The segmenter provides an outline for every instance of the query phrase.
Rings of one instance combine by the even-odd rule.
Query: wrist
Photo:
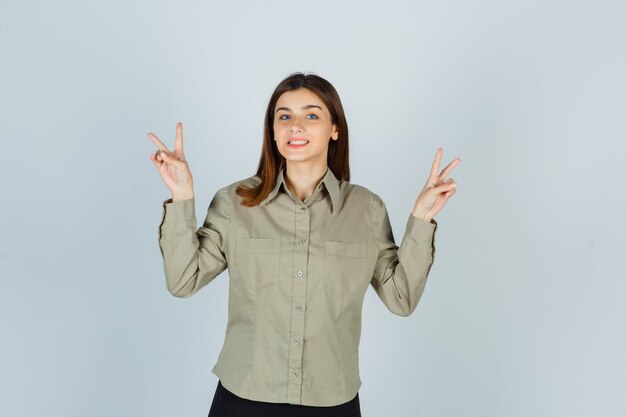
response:
[[[412,212],[411,215],[415,218],[426,222],[430,222],[431,218],[425,215],[420,213],[416,213]]]
[[[193,193],[189,194],[174,195],[172,196],[172,200],[173,202],[185,200],[192,199],[195,197]]]

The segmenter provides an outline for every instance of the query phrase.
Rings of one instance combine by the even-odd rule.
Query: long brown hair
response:
[[[344,110],[338,94],[332,84],[320,76],[310,73],[306,75],[301,72],[297,72],[290,75],[278,84],[269,101],[265,116],[263,146],[256,174],[261,180],[259,184],[250,188],[242,185],[237,186],[236,192],[242,199],[241,204],[249,207],[253,207],[261,203],[268,195],[276,184],[278,174],[287,162],[280,153],[274,140],[274,133],[273,126],[275,106],[279,98],[283,93],[300,88],[306,88],[318,96],[326,106],[330,112],[332,123],[336,124],[339,135],[337,140],[329,140],[327,165],[339,180],[350,181],[348,128]]]

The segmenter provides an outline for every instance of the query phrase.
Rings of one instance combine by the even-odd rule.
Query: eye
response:
[[[284,118],[282,117],[287,117],[288,119],[289,115],[284,114],[279,117],[279,120],[288,120]],[[314,119],[319,119],[319,118],[316,114],[312,113],[308,115],[307,114],[307,118],[309,116],[314,116]]]

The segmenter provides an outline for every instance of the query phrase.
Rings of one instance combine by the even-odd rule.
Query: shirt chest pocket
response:
[[[366,263],[366,246],[365,242],[348,242],[326,241],[324,245],[325,258],[324,267],[325,282],[342,297],[350,294],[360,289],[364,284],[366,288],[368,284],[364,278],[364,274]]]
[[[235,272],[231,278],[237,283],[248,298],[252,303],[265,291],[274,286],[278,280],[279,274],[281,243],[281,239],[255,238],[237,238],[235,253]]]

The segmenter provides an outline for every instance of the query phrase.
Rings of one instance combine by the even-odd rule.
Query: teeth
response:
[[[294,144],[305,144],[309,142],[305,140],[299,140],[297,141],[290,141],[287,143]]]

